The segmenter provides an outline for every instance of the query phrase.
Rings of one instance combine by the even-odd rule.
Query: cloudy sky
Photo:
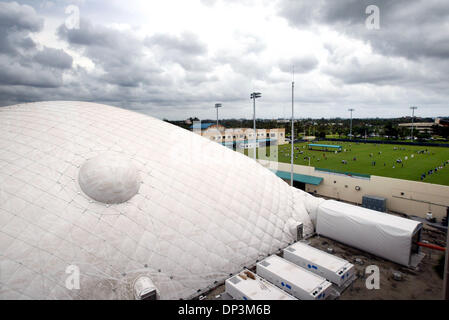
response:
[[[409,114],[411,105],[418,105],[417,116],[449,116],[449,1],[431,0],[182,0],[147,1],[91,0],[37,1],[0,1],[0,106],[43,100],[81,100],[110,104],[146,113],[159,118],[182,119],[192,116],[215,118],[214,103],[223,103],[219,117],[252,118],[252,104],[248,96],[254,91],[262,92],[262,98],[257,101],[257,116],[267,118],[290,117],[292,66],[295,70],[296,117],[349,117],[348,107],[356,108],[354,117],[395,117]],[[379,7],[379,29],[370,28],[375,21],[373,11],[365,12],[369,4]]]

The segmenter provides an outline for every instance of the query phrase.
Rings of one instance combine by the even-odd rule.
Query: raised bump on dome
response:
[[[137,169],[133,163],[128,159],[118,154],[108,152],[99,155],[93,158],[86,160],[79,170],[79,184],[83,192],[91,198],[97,201],[108,204],[115,204],[122,203],[132,198],[138,192],[140,185],[140,177]]]

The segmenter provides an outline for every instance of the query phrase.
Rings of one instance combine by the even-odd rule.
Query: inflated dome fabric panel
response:
[[[311,196],[290,186],[274,174],[250,158],[169,123],[132,111],[94,103],[61,101],[32,103],[0,108],[0,299],[133,299],[133,281],[141,275],[149,276],[158,289],[161,299],[192,298],[233,274],[295,241],[290,224],[302,221],[306,233],[313,233],[313,227],[308,211],[313,211],[319,203]],[[120,198],[120,203],[102,203],[84,193],[79,183],[79,173],[86,161],[112,155],[120,156],[123,171],[133,189],[127,193],[127,186],[109,176],[114,174],[114,161],[107,163],[113,168],[96,172],[95,166],[87,172],[88,190],[113,184],[131,198]],[[66,282],[71,273],[65,273],[72,264],[80,270],[80,289],[67,290]],[[139,172],[128,171],[128,165]],[[138,188],[135,179],[140,179]]]

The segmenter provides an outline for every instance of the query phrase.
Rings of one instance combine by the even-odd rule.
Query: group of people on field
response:
[[[438,171],[443,169],[448,163],[449,165],[449,160],[445,160],[441,165],[431,169],[426,172],[428,173],[422,173],[420,177],[420,180],[423,180],[427,177],[425,176],[431,175],[438,172]]]

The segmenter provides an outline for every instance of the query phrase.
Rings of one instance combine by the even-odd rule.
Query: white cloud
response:
[[[447,114],[448,95],[445,89],[449,81],[448,62],[434,60],[445,53],[445,46],[411,55],[403,55],[407,43],[399,42],[399,27],[405,25],[407,17],[401,10],[389,14],[401,20],[394,23],[395,28],[389,36],[387,26],[383,25],[385,36],[378,34],[371,42],[364,38],[367,34],[349,30],[342,23],[346,18],[355,25],[366,15],[349,0],[324,8],[326,1],[311,2],[295,1],[294,6],[284,1],[185,1],[179,0],[157,1],[77,1],[84,24],[79,32],[63,38],[57,31],[66,19],[64,9],[70,2],[38,2],[34,4],[36,12],[45,22],[43,29],[29,35],[42,51],[44,47],[63,50],[73,58],[73,68],[62,73],[63,85],[50,93],[48,89],[33,87],[27,91],[17,86],[21,77],[16,76],[16,87],[0,86],[0,104],[46,97],[57,99],[75,99],[105,102],[145,112],[161,118],[181,119],[191,116],[214,118],[214,102],[222,102],[224,106],[220,113],[224,117],[253,117],[249,93],[254,90],[262,92],[262,99],[258,100],[258,117],[282,117],[290,103],[291,66],[295,64],[295,76],[298,117],[322,117],[343,116],[348,105],[356,107],[358,116],[397,116],[406,113],[409,104],[421,104],[420,110],[434,116]],[[427,21],[419,12],[430,15],[437,3],[430,1],[428,5],[424,2],[407,7],[420,20]],[[439,30],[432,33],[435,24],[425,22],[427,34],[423,40],[427,47],[438,39]],[[449,5],[438,4],[440,16],[431,15],[437,20],[447,12]],[[390,50],[387,45],[398,38],[397,48]],[[418,34],[414,30],[406,35]]]

